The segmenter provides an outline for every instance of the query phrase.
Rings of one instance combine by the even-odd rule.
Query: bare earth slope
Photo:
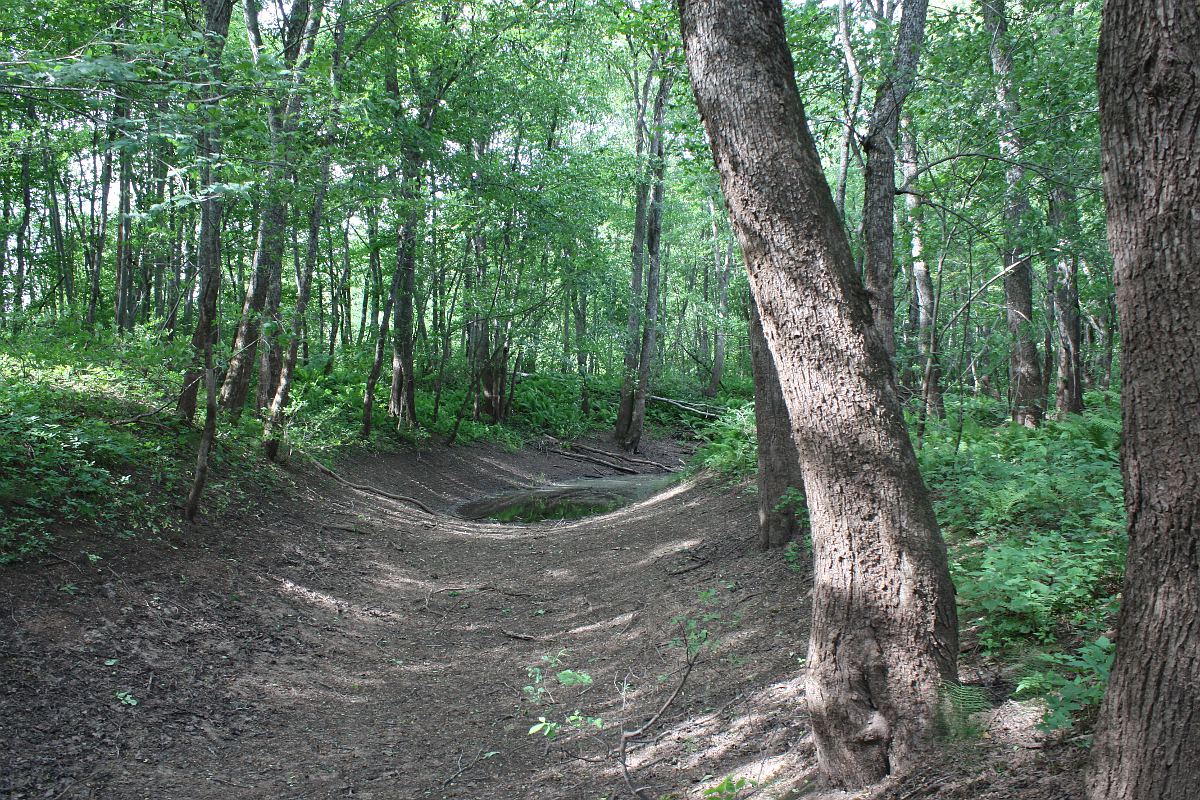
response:
[[[759,797],[804,797],[816,783],[799,690],[809,614],[807,576],[790,569],[782,555],[755,552],[755,504],[736,487],[685,481],[647,500],[605,515],[573,522],[516,525],[469,522],[360,492],[308,470],[295,470],[294,486],[189,528],[171,547],[134,542],[94,546],[103,559],[94,563],[70,548],[42,564],[0,569],[0,798],[331,798],[508,800],[630,797],[632,786],[648,797],[697,798],[728,775],[757,782]],[[613,474],[601,466],[534,449],[514,453],[473,446],[357,457],[338,467],[349,481],[416,498],[439,512],[467,499],[558,479]],[[1070,775],[1012,793],[1010,780],[993,771],[1008,757],[974,753],[966,775],[948,781],[944,763],[891,790],[889,797],[1074,798],[1076,780]],[[705,645],[685,684],[651,727],[620,756],[621,730],[640,727],[666,704],[683,680],[687,638]],[[653,442],[648,458],[678,466],[678,446]],[[528,730],[542,717],[559,727],[554,739]]]
[[[176,549],[128,545],[92,565],[83,556],[0,572],[0,747],[0,796],[83,798],[596,798],[626,791],[614,749],[622,727],[642,724],[677,686],[685,659],[681,615],[720,643],[694,669],[679,697],[627,759],[633,782],[659,793],[700,793],[701,779],[746,767],[764,779],[803,753],[803,722],[794,711],[797,658],[804,651],[805,587],[780,557],[755,554],[753,506],[734,489],[683,483],[645,502],[581,522],[510,525],[467,522],[368,495],[304,471],[295,488],[244,513],[214,517],[188,530]],[[352,481],[416,497],[438,510],[468,498],[557,478],[613,474],[602,467],[546,453],[473,447],[361,457],[339,468]],[[540,715],[561,723],[576,709],[604,725],[574,732],[568,723],[554,740],[527,731]],[[591,685],[565,686],[555,675],[565,669],[588,673]],[[648,457],[677,466],[677,448],[657,444]]]

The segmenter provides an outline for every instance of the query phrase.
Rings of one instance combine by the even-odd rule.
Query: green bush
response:
[[[989,653],[1029,643],[1047,645],[1070,631],[1097,627],[1109,611],[1123,572],[1125,547],[1122,485],[1119,464],[1120,419],[1115,405],[1091,397],[1096,411],[1064,421],[1049,421],[1037,430],[1006,423],[995,426],[965,415],[961,427],[931,425],[919,456],[925,478],[932,491],[938,516],[951,547],[952,572],[958,587],[961,619],[975,631],[980,645]],[[978,405],[990,424],[989,401]]]
[[[1072,654],[1043,654],[1038,658],[1048,668],[1033,672],[1022,679],[1016,690],[1017,696],[1043,696],[1047,705],[1047,711],[1041,723],[1043,729],[1050,731],[1066,728],[1092,717],[1099,708],[1115,654],[1115,645],[1107,636],[1102,636],[1080,647]]]
[[[706,423],[696,433],[702,443],[692,462],[699,468],[706,469],[733,480],[744,479],[755,474],[757,467],[757,442],[754,409],[752,402],[732,407],[717,419]]]

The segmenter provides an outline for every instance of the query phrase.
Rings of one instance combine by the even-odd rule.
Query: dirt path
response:
[[[0,796],[16,798],[604,798],[630,795],[616,756],[621,730],[643,724],[680,685],[687,630],[708,643],[682,691],[643,740],[628,747],[629,780],[652,796],[695,797],[730,773],[774,785],[774,796],[810,780],[812,752],[797,704],[800,663],[805,647],[806,586],[781,557],[754,551],[754,504],[735,489],[685,482],[633,507],[577,522],[510,525],[467,522],[366,495],[305,470],[292,490],[259,498],[253,511],[211,517],[166,548],[127,543],[101,551],[95,564],[80,556],[0,572],[0,676]],[[339,467],[353,481],[416,497],[438,510],[479,495],[557,478],[613,474],[602,467],[545,452],[471,447],[358,458]],[[527,732],[540,716],[562,727],[554,739]],[[659,443],[649,456],[678,464],[678,448]]]

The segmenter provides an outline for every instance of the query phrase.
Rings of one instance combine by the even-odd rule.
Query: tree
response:
[[[1024,241],[1023,230],[1030,205],[1024,185],[1023,142],[1017,122],[1020,107],[1013,73],[1014,65],[1008,41],[1007,14],[1005,0],[981,0],[985,28],[990,38],[989,51],[995,77],[1000,156],[1006,160],[1007,195],[1004,216],[1006,225],[1002,261],[1008,329],[1011,337],[1009,367],[1009,388],[1013,419],[1020,424],[1033,427],[1040,423],[1044,414],[1045,392],[1033,327],[1033,274],[1031,256]]]
[[[902,107],[915,82],[929,0],[905,0],[890,74],[879,87],[863,147],[866,154],[863,226],[865,248],[864,267],[867,288],[870,293],[873,316],[890,356],[895,354],[894,323],[894,222],[896,146]]]
[[[957,634],[954,596],[944,547],[903,421],[886,347],[875,325],[800,102],[779,0],[681,0],[681,23],[694,94],[706,129],[763,324],[764,336],[774,354],[800,462],[812,526],[815,583],[808,665],[807,699],[821,770],[836,785],[863,786],[910,768],[934,728],[940,686],[956,679]]]
[[[1087,793],[1092,800],[1181,800],[1195,796],[1200,767],[1200,575],[1200,418],[1196,406],[1200,383],[1193,355],[1200,331],[1200,133],[1200,7],[1192,0],[1159,0],[1152,9],[1131,0],[1107,0],[1104,10],[1098,67],[1104,191],[1108,210],[1108,239],[1113,254],[1122,340],[1122,412],[1125,434],[1122,458],[1130,549],[1117,630],[1117,651],[1097,729]]]
[[[789,491],[799,490],[803,484],[799,456],[792,438],[787,409],[773,357],[764,336],[757,306],[750,302],[749,340],[755,392],[754,405],[757,440],[757,482],[759,506],[759,547],[764,550],[785,546],[795,538],[799,527],[795,498],[788,496]]]

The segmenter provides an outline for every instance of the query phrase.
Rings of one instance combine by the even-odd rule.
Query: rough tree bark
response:
[[[773,357],[763,333],[761,320],[756,303],[750,302],[749,340],[755,392],[755,417],[758,449],[759,545],[762,550],[785,546],[800,531],[795,507],[779,507],[789,489],[801,490],[803,486],[799,455],[792,437],[787,408]]]
[[[681,20],[695,97],[708,134],[769,346],[774,354],[804,481],[814,544],[814,594],[806,692],[820,767],[832,784],[859,787],[912,767],[923,744],[934,731],[941,685],[956,678],[957,633],[954,600],[945,549],[904,423],[887,351],[874,323],[799,99],[779,0],[681,0]]]
[[[1200,769],[1200,497],[1200,378],[1195,355],[1200,336],[1200,143],[1200,6],[1193,0],[1108,0],[1103,11],[1098,72],[1103,175],[1123,353],[1121,374],[1124,441],[1122,460],[1130,545],[1117,632],[1117,652],[1097,727],[1087,793],[1091,800],[1182,800],[1195,797]]]

